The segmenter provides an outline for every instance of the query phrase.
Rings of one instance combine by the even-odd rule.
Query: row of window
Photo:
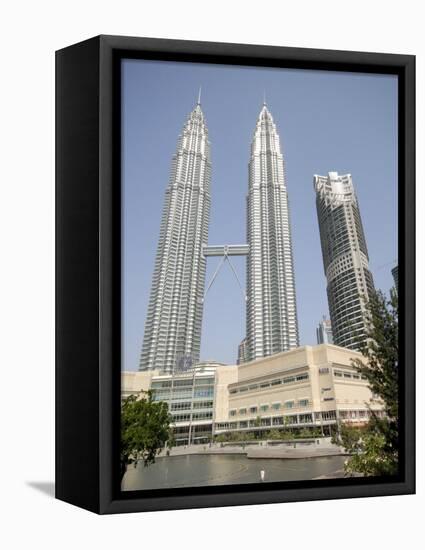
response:
[[[198,409],[205,409],[212,408],[213,406],[213,401],[204,401],[196,402],[187,401],[183,402],[173,403],[171,405],[171,411],[183,410]]]
[[[176,388],[183,387],[193,387],[193,377],[189,378],[177,379],[173,380],[155,381],[153,382],[151,387],[155,390],[162,389],[168,389],[172,387]],[[214,381],[215,381],[213,377],[209,377],[207,378],[195,378],[194,383],[195,386],[207,386],[214,385]]]
[[[342,420],[349,420],[356,419],[365,420],[370,418],[373,414],[380,418],[385,418],[385,411],[383,410],[375,411],[371,412],[370,410],[340,410],[339,415]]]
[[[203,420],[212,419],[212,415],[213,415],[212,411],[208,411],[204,412],[200,412],[192,413],[192,416],[190,413],[184,414],[179,414],[173,415],[173,422],[186,422],[198,420]]]
[[[168,391],[165,392],[161,391],[162,392],[155,391],[153,394],[153,401],[160,401],[179,400],[197,398],[214,398],[214,388],[209,389],[196,389],[192,393],[192,390],[184,391],[176,391],[172,392]]]
[[[218,430],[222,430],[244,428],[252,428],[268,426],[284,426],[284,427],[303,424],[310,424],[316,421],[336,421],[336,413],[335,409],[330,411],[327,411],[303,414],[282,416],[268,417],[259,419],[242,420],[238,422],[231,422],[217,423],[214,427]]]
[[[280,385],[284,384],[288,384],[305,381],[309,379],[309,373],[302,373],[302,374],[276,379],[269,381],[255,384],[251,384],[247,386],[243,386],[239,388],[233,388],[229,390],[229,394],[243,393],[248,391],[252,391],[261,390]]]
[[[355,373],[345,372],[334,370],[333,375],[334,373],[334,377],[339,378],[350,379],[357,380],[361,379],[363,380],[367,380],[366,376]]]
[[[228,423],[230,429],[235,428],[233,429],[240,428],[240,429],[247,428],[252,428],[268,426],[287,426],[313,423],[313,416],[311,412],[307,414],[293,415],[288,416],[268,417],[259,419],[243,420],[233,423]],[[217,425],[217,429],[226,429],[221,427],[222,424]]]
[[[230,410],[230,416],[236,416],[237,414],[241,415],[252,414],[259,412],[263,413],[269,410],[280,410],[282,407],[282,403],[277,402],[270,405],[268,404],[263,404],[259,407],[256,405],[246,408],[235,409]],[[299,408],[306,407],[310,405],[310,401],[308,398],[300,399],[296,402],[293,400],[284,402],[284,409],[291,409],[296,407],[296,403]]]

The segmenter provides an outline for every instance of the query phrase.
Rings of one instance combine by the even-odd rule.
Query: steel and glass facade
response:
[[[206,264],[206,260],[202,252],[208,241],[208,233],[210,209],[210,191],[211,171],[210,146],[205,118],[199,102],[190,114],[178,140],[177,151],[173,158],[170,180],[166,190],[159,238],[144,334],[139,370],[148,370],[159,369],[164,372],[172,372],[179,360],[186,361],[189,357],[191,365],[199,360],[200,350]]]
[[[369,259],[359,207],[351,175],[340,175],[336,172],[331,172],[326,176],[314,175],[314,185],[325,276],[327,280],[327,292],[334,344],[352,349],[359,349],[366,338],[365,306],[374,290],[373,278],[369,266]]]
[[[249,164],[249,181],[247,203],[247,234],[249,249],[247,260],[246,352],[248,361],[253,360],[297,347],[299,343],[292,246],[288,200],[285,178],[285,167],[276,126],[268,107],[264,104],[258,117],[251,146],[251,152]]]
[[[396,290],[398,291],[399,280],[398,269],[398,265],[391,270],[391,271],[394,281]]]
[[[329,344],[333,344],[333,339],[332,326],[330,320],[324,317],[320,322],[316,330],[317,344],[322,344],[324,343]]]
[[[151,385],[154,400],[166,402],[173,419],[173,429],[176,445],[205,442],[210,440],[212,433],[214,409],[215,369],[203,369],[202,372],[193,371],[193,372],[176,376],[169,375],[153,377]]]

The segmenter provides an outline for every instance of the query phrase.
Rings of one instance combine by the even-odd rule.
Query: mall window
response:
[[[281,407],[281,403],[273,403],[272,405],[272,409],[275,410],[279,410]]]
[[[205,412],[201,412],[193,413],[192,416],[192,420],[200,420],[211,419],[212,417],[212,411],[207,411]]]
[[[171,387],[171,381],[159,381],[157,382],[153,382],[151,387],[153,388],[151,389],[163,388],[167,388]]]
[[[309,399],[300,399],[299,402],[299,406],[302,407],[307,407],[309,404]]]
[[[212,408],[213,406],[213,401],[202,401],[196,402],[196,400],[193,404],[193,408],[196,409],[201,409]]]
[[[176,422],[185,422],[190,420],[190,414],[181,414],[179,415],[173,415],[173,421]]]
[[[256,406],[252,406],[249,408],[249,412],[252,414],[256,413],[258,411],[258,407]]]
[[[174,380],[173,386],[176,388],[179,387],[188,386],[192,386],[192,379],[186,379],[182,380]]]
[[[171,409],[172,411],[179,410],[190,410],[191,406],[191,403],[189,402],[181,402],[177,403],[172,403],[171,405]]]
[[[214,383],[214,379],[213,377],[210,377],[206,378],[199,378],[195,380],[195,385],[198,386],[209,385],[213,385]]]
[[[293,402],[295,401],[286,401],[284,405],[285,407],[285,408],[289,409],[293,408],[295,403]]]
[[[260,407],[261,412],[265,412],[268,411],[269,407],[269,405],[267,404],[262,404]]]
[[[199,389],[195,390],[194,397],[197,398],[208,397],[212,397],[214,396],[214,392],[213,388],[209,389]]]

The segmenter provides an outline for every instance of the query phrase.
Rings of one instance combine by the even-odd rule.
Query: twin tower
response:
[[[207,257],[221,256],[225,259],[233,255],[245,255],[247,260],[246,319],[246,337],[239,349],[240,361],[245,362],[297,347],[299,343],[290,221],[285,175],[285,167],[276,126],[267,105],[263,105],[258,117],[251,146],[247,203],[247,245],[208,245],[208,236],[211,198],[210,190],[211,180],[210,146],[205,118],[199,101],[190,114],[178,139],[177,150],[173,157],[170,179],[166,191],[139,369],[144,370],[158,369],[169,373],[199,361]]]

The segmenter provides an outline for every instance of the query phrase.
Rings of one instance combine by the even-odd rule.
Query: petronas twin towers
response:
[[[208,245],[211,171],[210,146],[205,118],[198,98],[198,103],[190,114],[178,139],[177,150],[173,158],[170,179],[166,191],[140,363],[140,370],[158,369],[164,372],[173,372],[176,366],[199,361],[207,257],[214,256],[247,255],[246,334],[244,345],[244,362],[297,347],[299,343],[289,211],[285,177],[285,168],[276,126],[267,105],[263,105],[257,121],[251,146],[247,203],[247,245]]]

